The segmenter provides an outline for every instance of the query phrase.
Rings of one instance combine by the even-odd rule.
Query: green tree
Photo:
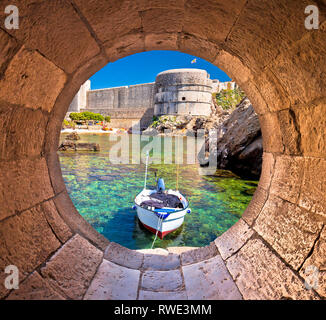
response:
[[[233,109],[238,105],[245,96],[245,93],[239,88],[235,88],[234,90],[230,89],[222,90],[218,93],[213,93],[213,97],[216,101],[217,104],[221,106],[224,110]]]
[[[100,121],[104,121],[104,117],[100,114],[99,113],[95,113],[87,111],[83,111],[85,112],[77,113],[70,113],[69,117],[74,121],[85,121],[89,120]]]

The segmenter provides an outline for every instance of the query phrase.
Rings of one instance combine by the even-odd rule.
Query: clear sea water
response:
[[[109,239],[131,249],[143,249],[150,248],[155,235],[146,230],[138,221],[136,211],[132,210],[134,197],[141,191],[144,185],[145,164],[113,163],[108,159],[117,146],[117,141],[109,141],[110,134],[88,134],[81,134],[81,139],[77,142],[95,142],[100,144],[101,152],[58,152],[60,159],[63,177],[72,200],[81,215],[99,232]],[[180,164],[178,168],[179,176],[179,190],[188,198],[192,212],[186,216],[183,226],[174,232],[167,235],[163,240],[157,239],[154,247],[185,246],[199,247],[207,245],[237,222],[248,205],[257,186],[258,181],[243,180],[224,171],[219,172],[219,176],[204,176],[199,174],[199,164]],[[148,187],[155,185],[154,175],[151,169],[157,169],[160,177],[164,178],[166,188],[175,189],[177,164],[153,164],[149,165]],[[174,138],[169,137],[159,138],[149,138],[154,147]],[[149,142],[142,142],[140,150]],[[65,138],[66,134],[62,132],[61,141]],[[186,157],[187,151],[185,147],[183,151]],[[164,156],[163,148],[160,156]]]

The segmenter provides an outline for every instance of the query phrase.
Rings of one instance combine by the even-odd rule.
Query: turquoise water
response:
[[[95,142],[100,144],[101,152],[59,152],[63,177],[72,200],[81,215],[99,232],[109,239],[131,249],[143,249],[150,248],[155,236],[139,224],[136,213],[132,208],[134,198],[143,188],[145,167],[143,163],[139,164],[119,163],[113,164],[110,157],[115,151],[118,145],[116,141],[109,141],[110,134],[81,134],[81,142]],[[192,212],[186,216],[183,226],[174,232],[167,235],[163,240],[157,239],[154,247],[183,246],[204,246],[208,244],[237,222],[248,205],[257,186],[257,181],[242,180],[226,172],[220,172],[222,176],[203,176],[199,174],[199,164],[179,164],[179,190],[188,198]],[[168,164],[154,164],[150,165],[147,187],[155,185],[154,175],[151,169],[157,169],[159,177],[164,177],[166,188],[176,189],[177,164]],[[174,139],[170,137],[159,138],[155,137],[152,144],[156,147]],[[126,155],[123,159],[127,162],[131,156]],[[164,156],[163,150],[156,159]],[[139,155],[138,151],[134,151],[132,156]],[[149,142],[144,142],[140,144],[141,148]],[[183,152],[186,157],[187,151],[185,147]],[[62,133],[61,140],[66,136]]]

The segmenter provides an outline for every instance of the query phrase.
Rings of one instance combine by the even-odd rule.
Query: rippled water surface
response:
[[[139,249],[150,248],[154,235],[142,227],[138,222],[136,212],[132,208],[134,197],[143,189],[145,164],[111,164],[109,156],[117,145],[117,141],[110,141],[110,134],[81,134],[81,142],[93,142],[100,143],[101,152],[59,152],[62,172],[68,191],[80,214],[98,231],[110,240],[132,249]],[[257,181],[242,180],[234,176],[229,176],[223,172],[223,176],[204,176],[199,174],[199,168],[197,164],[184,164],[179,166],[179,190],[188,198],[192,212],[186,215],[184,225],[174,232],[167,235],[163,240],[157,239],[154,247],[183,246],[204,246],[208,244],[237,222],[248,205],[257,186]],[[158,169],[159,176],[164,178],[166,188],[176,189],[176,164],[151,164],[150,169]],[[172,137],[159,138],[155,137],[153,144],[157,146],[161,141],[162,145]],[[148,178],[148,186],[155,186],[154,175],[150,170]],[[141,145],[141,151],[144,144],[149,143],[144,141]],[[121,138],[111,136],[112,140]],[[61,134],[62,141],[66,134]],[[186,156],[186,147],[184,151]]]

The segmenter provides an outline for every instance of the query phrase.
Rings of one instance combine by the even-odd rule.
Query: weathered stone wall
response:
[[[111,119],[110,124],[109,122],[108,127],[117,128],[130,128],[135,122],[139,124],[141,129],[145,129],[152,123],[154,114],[154,108],[136,108],[132,109],[126,108],[111,108],[113,109],[103,108],[104,109],[98,108],[100,109],[81,109],[80,112],[86,111],[90,111],[104,115],[110,115]]]
[[[94,111],[92,110],[100,109],[104,112],[110,112],[111,109],[130,109],[153,108],[154,92],[154,83],[150,83],[146,84],[132,85],[131,86],[112,88],[87,91],[87,110]]]
[[[212,82],[212,92],[217,93],[215,92],[220,92],[222,90],[233,90],[237,87],[236,83],[232,81],[224,82],[220,82],[219,80],[213,79]]]
[[[326,97],[326,7],[324,1],[253,0],[225,1],[174,0],[132,1],[77,0],[71,1],[17,1],[21,18],[19,30],[0,29],[0,271],[13,264],[20,270],[20,290],[8,289],[3,285],[7,274],[0,272],[0,299],[80,299],[92,297],[95,291],[100,298],[176,298],[310,299],[326,298],[326,228],[326,142],[325,119]],[[62,121],[80,85],[108,63],[137,52],[165,49],[182,51],[208,60],[226,71],[245,91],[259,117],[262,130],[264,152],[261,178],[253,199],[239,221],[208,248],[201,248],[187,255],[179,248],[172,248],[169,254],[162,256],[119,249],[102,236],[79,215],[68,194],[61,173],[57,150]],[[304,26],[306,4],[319,6],[319,30],[307,30]],[[311,279],[309,265],[317,269],[317,285],[308,291],[305,281]],[[0,5],[0,20],[5,21],[4,6],[10,2],[2,1]],[[150,280],[160,277],[160,286]],[[171,284],[171,273],[176,280]]]
[[[141,84],[122,87],[111,88],[95,90],[90,90],[90,81],[88,80],[81,87],[69,107],[68,112],[78,112],[89,111],[111,116],[111,121],[109,127],[120,128],[131,128],[133,123],[138,123],[142,129],[147,128],[152,121],[154,113],[154,83]]]
[[[68,112],[81,112],[79,111],[83,108],[86,108],[87,104],[87,93],[90,89],[90,84],[91,86],[90,80],[87,80],[80,88],[77,93],[74,97],[68,109]]]

